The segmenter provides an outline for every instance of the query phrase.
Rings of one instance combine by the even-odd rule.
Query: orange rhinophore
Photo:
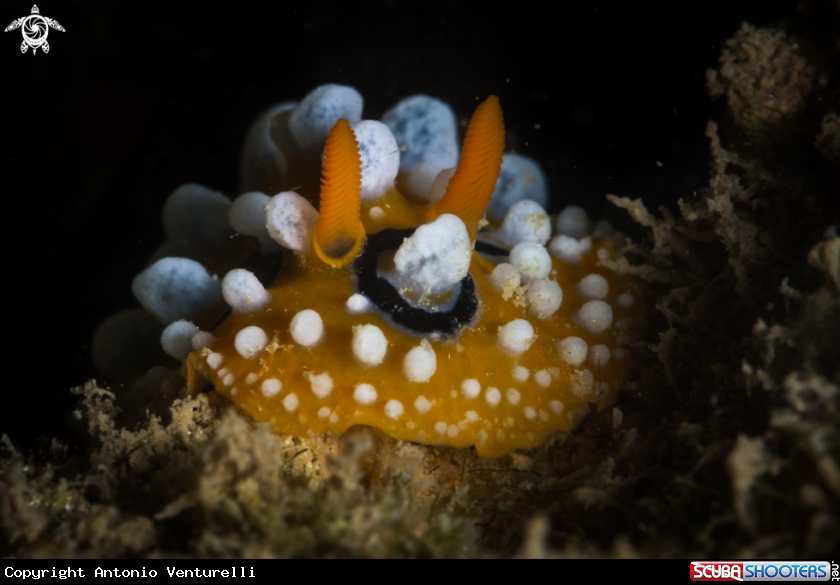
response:
[[[465,224],[472,240],[476,237],[478,223],[481,219],[495,189],[501,166],[504,148],[504,121],[498,98],[492,95],[478,106],[472,117],[468,127],[457,169],[450,181],[446,192],[442,199],[429,208],[426,219],[430,221],[442,214],[448,213],[458,216]]]
[[[313,247],[318,257],[326,263],[335,267],[343,267],[353,261],[360,251],[365,239],[365,233],[360,218],[360,209],[361,161],[357,142],[353,130],[345,119],[339,119],[328,135],[325,147],[322,169],[320,200],[320,215],[314,227]]]

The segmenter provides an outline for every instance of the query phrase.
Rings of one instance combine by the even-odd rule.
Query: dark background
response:
[[[60,21],[67,32],[49,31],[50,53],[20,54],[21,30],[0,34],[2,209],[4,343],[0,394],[0,429],[27,450],[37,435],[66,436],[64,417],[75,402],[68,390],[97,375],[89,358],[91,334],[102,318],[135,304],[130,292],[131,280],[163,237],[160,219],[162,202],[178,185],[194,181],[236,197],[239,147],[250,120],[273,103],[299,99],[321,83],[354,85],[365,98],[364,118],[377,118],[401,97],[422,92],[446,100],[461,118],[468,118],[479,99],[497,93],[505,112],[508,148],[538,159],[548,176],[553,212],[572,202],[622,222],[605,204],[605,193],[644,198],[647,205],[668,204],[706,184],[709,160],[704,124],[718,112],[705,93],[704,71],[716,62],[722,44],[745,20],[758,25],[773,23],[793,10],[793,3],[736,0],[693,3],[552,3],[552,14],[536,3],[466,4],[459,2],[301,2],[176,3],[50,0],[39,4],[41,14]],[[30,13],[32,0],[6,0],[0,9],[0,27]]]

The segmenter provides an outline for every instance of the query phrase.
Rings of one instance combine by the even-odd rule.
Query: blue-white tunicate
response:
[[[388,127],[381,122],[373,120],[363,120],[351,125],[358,143],[362,172],[361,199],[369,200],[378,198],[393,186],[399,169],[400,155],[396,140]]]
[[[382,120],[392,131],[400,147],[406,146],[406,150],[401,154],[400,171],[409,172],[423,162],[431,163],[442,169],[456,166],[460,152],[457,137],[457,126],[454,112],[445,102],[423,95],[404,98],[382,116]]]
[[[267,230],[265,208],[270,198],[262,192],[249,192],[241,195],[233,201],[228,214],[229,224],[238,233],[258,238],[263,254],[279,250],[278,246],[271,238]]]
[[[193,323],[183,320],[177,320],[167,326],[161,335],[161,345],[166,353],[177,360],[182,361],[193,351],[192,338],[200,330]]]
[[[188,258],[169,257],[157,261],[137,276],[132,283],[132,292],[144,308],[156,317],[163,323],[168,324],[180,318],[194,322],[221,305],[223,299],[220,282],[212,278],[201,264]]]
[[[583,208],[576,206],[568,206],[562,210],[556,219],[555,226],[557,233],[575,238],[581,238],[589,234],[591,227],[591,222]]]
[[[527,199],[535,202],[544,208],[548,206],[548,195],[547,186],[544,174],[539,164],[529,157],[512,153],[503,155],[501,170],[491,201],[486,210],[487,218],[493,221],[501,221],[509,208],[518,201]]]
[[[94,333],[92,345],[92,355],[94,364],[99,371],[118,381],[128,381],[142,374],[155,365],[163,362],[166,358],[159,341],[164,327],[154,316],[139,308],[133,308],[111,316],[100,324]]]
[[[230,236],[234,234],[228,223],[228,213],[231,203],[229,199],[220,193],[196,184],[186,184],[177,188],[166,200],[163,213],[163,228],[173,250],[181,251],[183,255],[196,256],[218,253],[230,246]]]
[[[287,155],[283,148],[288,148],[288,140],[283,140],[283,135],[288,133],[288,118],[296,104],[292,102],[286,102],[273,106],[261,114],[250,128],[243,145],[240,161],[241,191],[253,191],[281,184],[287,173],[288,168]]]
[[[317,88],[305,96],[292,113],[289,119],[289,128],[299,147],[309,155],[320,155],[327,136],[330,130],[340,118],[347,120],[351,125],[361,120],[363,104],[362,96],[352,87],[333,84],[327,84]]]

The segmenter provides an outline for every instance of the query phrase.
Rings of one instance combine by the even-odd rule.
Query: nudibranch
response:
[[[553,220],[544,211],[545,202],[519,198],[503,212],[485,213],[505,171],[504,122],[498,98],[491,96],[478,106],[468,125],[461,152],[438,152],[439,158],[458,162],[453,169],[419,159],[410,173],[400,168],[400,122],[360,121],[360,112],[328,111],[325,120],[311,114],[318,104],[283,105],[274,113],[273,144],[298,141],[297,154],[285,152],[278,176],[305,178],[306,151],[320,150],[321,185],[318,197],[289,190],[275,194],[249,193],[236,199],[229,213],[234,230],[256,237],[263,252],[279,245],[288,251],[280,274],[267,286],[246,269],[228,270],[218,286],[231,312],[219,326],[207,331],[180,319],[164,331],[163,345],[171,355],[185,356],[190,393],[208,384],[255,420],[294,435],[339,434],[356,425],[372,426],[395,438],[428,444],[474,447],[481,456],[500,456],[514,449],[535,447],[558,430],[571,431],[590,409],[610,406],[626,374],[628,346],[640,321],[638,290],[598,262],[616,258],[614,239],[592,234],[587,216],[578,208],[568,208]],[[320,147],[295,137],[302,109],[322,129]]]

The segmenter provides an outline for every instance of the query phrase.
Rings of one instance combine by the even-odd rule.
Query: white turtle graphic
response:
[[[16,20],[6,27],[4,33],[22,27],[23,41],[20,48],[22,53],[25,53],[30,46],[36,54],[38,48],[42,49],[44,53],[49,53],[49,46],[47,39],[49,27],[65,33],[65,29],[55,20],[40,15],[37,5],[33,5],[30,15]]]

